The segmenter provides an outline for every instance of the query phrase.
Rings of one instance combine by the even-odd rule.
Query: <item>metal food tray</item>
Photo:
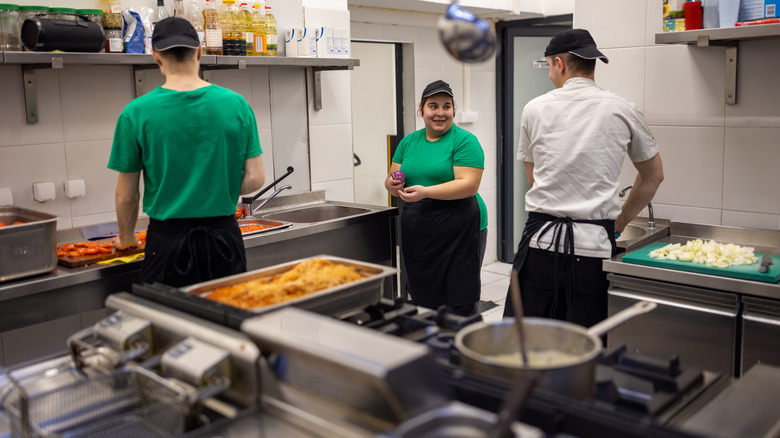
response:
[[[3,205],[0,209],[0,221],[9,225],[0,228],[0,282],[53,271],[57,267],[56,240],[56,230],[57,216],[17,207]],[[10,225],[17,221],[21,221],[25,224],[17,225]]]
[[[139,367],[127,367],[109,374],[83,375],[78,379],[75,372],[63,379],[49,373],[34,377],[32,382],[13,381],[14,389],[3,404],[11,420],[12,436],[68,437],[157,438],[174,437],[186,432],[191,410],[184,390],[151,372]]]
[[[349,316],[370,305],[378,303],[381,299],[387,278],[398,273],[396,268],[326,255],[321,255],[301,259],[278,265],[197,284],[179,289],[157,283],[153,284],[133,284],[132,293],[156,302],[238,330],[244,320],[282,307],[293,306],[321,314],[342,318]],[[300,262],[320,257],[335,262],[353,266],[368,275],[366,278],[309,294],[274,305],[250,309],[240,308],[203,297],[215,289],[283,272],[290,269]]]
[[[238,223],[239,227],[249,225],[261,225],[269,227],[269,228],[243,233],[240,234],[244,237],[248,236],[264,233],[275,231],[286,228],[292,226],[292,223],[288,222],[275,221],[262,219],[238,219]]]
[[[321,255],[301,259],[278,265],[218,279],[182,288],[180,291],[201,297],[211,302],[218,302],[205,297],[210,293],[219,288],[230,286],[265,277],[270,277],[290,270],[303,261],[319,258],[352,267],[362,274],[365,278],[315,292],[273,305],[247,309],[255,315],[269,312],[284,307],[293,306],[318,313],[338,317],[345,317],[367,306],[379,303],[382,296],[384,278],[396,274],[397,270],[391,267],[327,255]]]

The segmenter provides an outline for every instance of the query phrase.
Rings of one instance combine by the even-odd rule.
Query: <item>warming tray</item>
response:
[[[159,284],[151,285],[133,285],[132,293],[218,323],[238,329],[245,319],[290,306],[338,318],[345,318],[370,305],[379,303],[382,296],[386,278],[396,274],[396,268],[328,255],[321,255],[304,258],[273,266],[176,289]],[[367,277],[359,280],[322,290],[277,304],[249,309],[244,309],[205,298],[212,290],[264,277],[272,276],[289,270],[299,263],[316,258],[320,258],[353,267]]]
[[[261,225],[267,227],[263,229],[245,232],[242,231],[242,237],[250,236],[258,234],[270,232],[290,227],[293,223],[288,222],[268,220],[262,219],[239,219],[238,221],[239,227],[243,227],[249,225]]]
[[[50,272],[57,267],[56,240],[56,230],[57,216],[13,206],[2,206],[0,210],[0,221],[9,225],[0,228],[0,282]],[[25,223],[18,225],[11,225],[17,221]]]

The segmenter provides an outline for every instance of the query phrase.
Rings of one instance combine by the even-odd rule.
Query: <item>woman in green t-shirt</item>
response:
[[[401,247],[407,281],[406,288],[415,304],[431,308],[447,305],[450,310],[459,315],[471,315],[477,313],[481,287],[480,282],[481,255],[484,251],[484,245],[480,245],[480,236],[486,234],[487,219],[484,204],[477,194],[484,166],[484,153],[474,134],[453,125],[454,105],[452,90],[446,82],[439,80],[428,85],[423,92],[419,108],[426,127],[404,137],[395,152],[385,186],[389,193],[401,199]],[[400,169],[404,174],[406,179],[394,179],[392,173]]]

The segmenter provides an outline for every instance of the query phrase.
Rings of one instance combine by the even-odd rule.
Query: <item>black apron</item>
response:
[[[479,243],[480,213],[476,197],[472,196],[464,199],[446,201],[442,200],[426,199],[411,203],[402,203],[401,218],[401,240],[407,283],[407,290],[416,305],[435,309],[441,305],[460,306],[476,303],[480,297],[480,268],[478,247]]]
[[[145,249],[145,254],[140,283],[152,283],[156,282],[175,287],[181,287],[247,271],[246,258],[242,236],[235,217],[231,215],[222,217],[175,219],[161,221],[150,218]]]
[[[574,302],[575,278],[575,261],[573,227],[573,223],[585,223],[599,225],[606,229],[612,248],[612,255],[616,255],[616,248],[614,220],[575,220],[568,217],[557,217],[549,214],[534,212],[530,212],[522,235],[512,267],[513,272],[520,273],[527,257],[532,237],[541,229],[540,238],[548,232],[554,232],[549,246],[540,248],[546,250],[553,249],[553,268],[554,274],[552,305],[550,312],[546,317],[552,317],[556,312],[557,304],[560,298],[558,293],[560,283],[563,282],[564,299],[569,307]],[[514,311],[511,299],[511,294],[508,290],[504,311],[504,316],[514,316]],[[563,252],[558,250],[562,239]],[[546,222],[551,223],[545,227]],[[568,272],[566,276],[561,273]],[[563,268],[565,263],[567,269]]]

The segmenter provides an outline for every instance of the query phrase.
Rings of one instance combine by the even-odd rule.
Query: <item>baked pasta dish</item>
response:
[[[247,309],[273,305],[321,290],[358,280],[365,277],[353,267],[318,258],[301,262],[291,269],[282,273],[216,289],[207,296],[207,298],[237,307]]]

